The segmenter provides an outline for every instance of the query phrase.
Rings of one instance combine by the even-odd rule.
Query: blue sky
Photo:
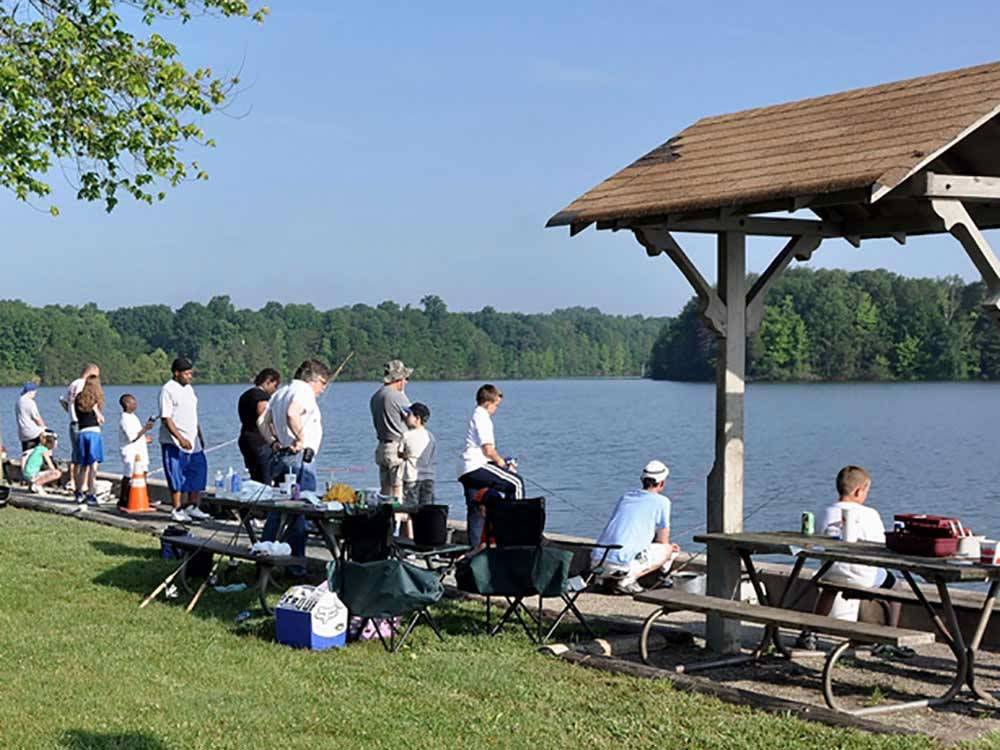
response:
[[[76,204],[57,171],[50,175],[62,213],[57,219],[2,194],[0,208],[7,251],[0,297],[17,297],[36,304],[95,302],[102,307],[188,301],[228,293],[239,306],[257,307],[269,300],[310,302],[322,308],[389,299],[416,304],[428,292],[443,297],[451,309],[549,310],[577,304],[617,313],[675,314],[691,294],[680,274],[662,259],[649,260],[631,237],[592,230],[571,240],[565,230],[543,230],[547,218],[588,188],[701,117],[995,60],[1000,4],[972,1],[952,6],[893,1],[824,3],[506,2],[484,10],[476,3],[345,3],[299,0],[274,4],[266,24],[198,18],[186,27],[166,25],[161,33],[179,43],[188,62],[223,71],[242,67],[245,89],[227,115],[212,115],[203,125],[219,147],[190,153],[211,173],[209,182],[185,185],[153,208],[124,203],[109,217],[98,204]],[[953,239],[911,239],[909,244],[865,243],[860,251],[839,240],[826,243],[811,263],[852,269],[884,267],[904,274],[974,278],[974,269]],[[777,240],[751,241],[749,267],[760,271],[777,247]],[[706,241],[686,241],[693,257],[710,269],[713,252]],[[69,258],[80,260],[85,273],[73,273]]]

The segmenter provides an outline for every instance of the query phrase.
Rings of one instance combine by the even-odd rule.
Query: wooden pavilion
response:
[[[697,293],[704,317],[718,338],[715,457],[707,488],[707,531],[739,532],[743,527],[745,340],[760,324],[766,291],[792,260],[808,260],[825,239],[842,238],[858,247],[865,238],[892,238],[903,245],[909,235],[949,233],[957,239],[977,268],[989,291],[982,307],[1000,323],[1000,263],[980,230],[1000,227],[1000,62],[903,81],[702,119],[582,195],[548,221],[547,226],[569,226],[571,237],[594,224],[600,230],[630,230],[649,256],[666,255],[680,270]],[[716,234],[718,278],[713,288],[675,239],[674,232]],[[740,561],[735,555],[715,550],[708,558],[708,594],[733,598],[739,589]],[[752,287],[747,289],[745,244],[747,235],[781,237],[787,241]],[[707,630],[708,646],[723,653],[739,649],[739,624],[710,618]],[[808,210],[815,220],[773,215]]]

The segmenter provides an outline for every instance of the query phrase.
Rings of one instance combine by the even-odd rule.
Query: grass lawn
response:
[[[462,746],[482,748],[808,748],[934,748],[927,739],[872,736],[746,710],[705,697],[674,692],[668,684],[602,674],[538,655],[522,632],[489,638],[476,631],[481,609],[470,605],[443,605],[438,610],[448,639],[442,644],[420,626],[402,654],[386,655],[377,641],[323,653],[301,652],[272,643],[272,621],[261,617],[236,626],[235,614],[254,605],[253,595],[208,593],[191,616],[176,602],[159,601],[140,611],[136,605],[173,567],[158,557],[158,542],[146,536],[44,514],[8,508],[0,511],[0,748],[180,750],[194,748],[442,748]]]

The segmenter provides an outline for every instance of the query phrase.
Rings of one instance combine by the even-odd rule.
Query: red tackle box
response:
[[[959,537],[936,536],[929,536],[902,531],[900,532],[886,532],[886,546],[891,550],[904,554],[931,557],[949,557],[956,554],[959,541]]]

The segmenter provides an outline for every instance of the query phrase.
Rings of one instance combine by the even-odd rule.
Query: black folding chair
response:
[[[602,565],[610,547],[586,543],[553,542],[544,538],[545,514],[545,498],[539,498],[511,501],[489,496],[486,500],[486,536],[490,546],[460,567],[459,588],[486,595],[486,624],[491,635],[496,635],[509,620],[517,619],[531,638],[540,644],[550,639],[567,615],[572,613],[593,638],[594,633],[576,603],[577,598],[601,571],[601,565],[592,565],[590,551],[595,548],[603,548]],[[544,598],[559,597],[564,604],[552,624],[545,628],[543,614]],[[495,595],[505,596],[507,607],[496,626],[491,626],[491,598]],[[524,604],[525,597],[538,595],[538,609],[535,613]],[[580,576],[582,583],[571,590],[567,581],[574,576]],[[530,627],[522,615],[526,615],[532,623]]]
[[[368,509],[359,509],[344,518],[341,527],[342,542],[340,562],[331,563],[329,575],[330,588],[337,591],[352,615],[362,618],[361,630],[370,622],[386,650],[395,653],[404,643],[419,620],[424,619],[431,627],[437,637],[442,640],[441,630],[426,607],[442,598],[444,588],[436,571],[422,569],[402,559],[398,548],[393,539],[394,509],[387,503]],[[412,615],[404,626],[397,625],[397,619],[405,615]],[[388,640],[383,634],[381,623],[386,623],[389,634]]]

